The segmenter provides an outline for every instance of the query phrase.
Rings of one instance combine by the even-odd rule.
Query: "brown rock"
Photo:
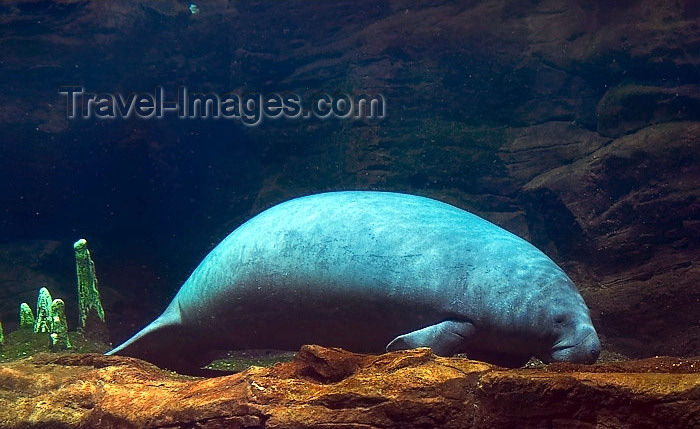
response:
[[[602,98],[597,108],[598,130],[602,135],[614,136],[618,137],[652,124],[667,122],[675,120],[695,119],[700,105],[700,88],[696,85],[686,85],[670,88],[626,84],[610,89]]]
[[[571,122],[561,122],[555,121],[511,130],[508,136],[507,143],[501,148],[499,156],[506,165],[509,174],[521,186],[541,173],[569,164],[593,152],[610,141],[595,133],[585,129]]]
[[[46,354],[0,366],[0,428],[91,428],[331,428],[335,429],[414,428],[690,428],[700,424],[700,359],[657,358],[593,366],[560,364],[538,369],[504,369],[469,359],[436,357],[426,348],[374,356],[355,354],[338,349],[304,346],[294,361],[269,368],[253,367],[241,373],[209,379],[190,378],[164,371],[137,359],[96,355],[58,355]]]

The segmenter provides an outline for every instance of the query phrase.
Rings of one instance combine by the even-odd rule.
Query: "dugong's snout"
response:
[[[584,336],[582,340],[574,344],[562,344],[561,342],[554,346],[551,356],[551,361],[567,362],[591,364],[596,362],[600,354],[601,346],[599,338],[594,330],[589,330]]]

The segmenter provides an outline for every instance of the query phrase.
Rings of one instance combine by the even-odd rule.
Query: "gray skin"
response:
[[[302,344],[318,344],[362,352],[383,352],[424,346],[443,356],[465,353],[469,357],[507,366],[521,366],[533,355],[545,362],[560,361],[594,363],[601,347],[586,304],[570,279],[552,260],[526,241],[471,213],[433,199],[397,193],[353,191],[317,194],[288,201],[264,211],[233,231],[201,262],[160,317],[108,354],[133,356],[176,371],[192,373],[212,359],[215,351],[255,348],[297,350]]]

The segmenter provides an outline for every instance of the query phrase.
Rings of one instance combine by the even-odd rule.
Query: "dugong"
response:
[[[211,361],[216,350],[255,349],[297,350],[303,343],[333,346],[359,352],[383,352],[425,346],[443,357],[465,352],[468,357],[507,366],[523,366],[532,355],[545,362],[562,361],[593,364],[600,354],[600,343],[585,302],[568,276],[547,256],[526,241],[469,212],[429,198],[392,192],[349,191],[317,194],[290,200],[260,213],[232,232],[205,257],[181,288],[162,315],[109,353],[136,357],[179,372],[192,373]]]

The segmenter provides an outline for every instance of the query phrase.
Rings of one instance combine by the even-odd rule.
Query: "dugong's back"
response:
[[[266,210],[231,233],[199,265],[162,316],[114,352],[145,358],[172,367],[164,349],[201,351],[212,349],[274,348],[294,350],[307,342],[359,351],[380,352],[396,337],[452,319],[467,324],[471,343],[478,349],[498,348],[498,353],[528,356],[537,353],[528,334],[543,335],[532,323],[533,312],[542,312],[541,303],[555,293],[575,305],[585,305],[568,278],[549,258],[525,241],[476,216],[444,203],[413,195],[379,192],[333,192],[294,199]],[[502,342],[509,334],[514,338],[504,346]],[[508,332],[517,325],[516,333]],[[479,327],[472,336],[472,327]]]

